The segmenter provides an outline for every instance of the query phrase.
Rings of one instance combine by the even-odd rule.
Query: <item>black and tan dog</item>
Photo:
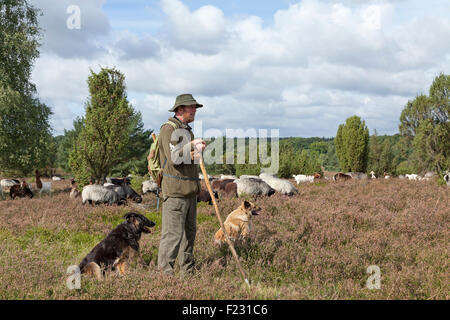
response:
[[[229,237],[232,241],[245,239],[249,235],[251,228],[251,219],[253,215],[257,215],[261,212],[261,208],[257,207],[252,203],[248,201],[244,201],[238,208],[229,214],[223,224],[226,231]],[[226,239],[221,227],[215,234],[215,244],[220,245],[225,243]]]
[[[151,233],[151,229],[156,224],[141,214],[131,212],[123,216],[126,220],[110,232],[107,237],[94,247],[91,251],[82,261],[79,266],[81,273],[88,275],[93,275],[99,280],[103,278],[103,274],[108,270],[116,270],[121,275],[125,275],[125,270],[128,260],[132,258],[139,250],[139,242],[142,232],[147,233]]]

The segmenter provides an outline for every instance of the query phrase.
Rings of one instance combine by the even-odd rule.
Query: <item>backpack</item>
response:
[[[151,145],[148,157],[147,156],[148,164],[148,168],[150,175],[153,180],[157,182],[158,186],[161,187],[162,171],[165,165],[165,163],[161,166],[159,150],[159,137],[152,133],[153,142]],[[179,128],[177,124],[171,121],[168,121],[162,125],[169,124],[175,129]]]

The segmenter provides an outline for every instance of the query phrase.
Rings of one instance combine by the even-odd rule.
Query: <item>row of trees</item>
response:
[[[400,174],[431,170],[441,173],[446,169],[450,168],[450,124],[449,120],[450,106],[450,75],[441,74],[434,79],[429,91],[429,95],[422,94],[415,97],[412,101],[408,101],[400,116],[399,132],[401,136],[397,136],[394,145],[388,138],[381,143],[376,132],[369,139],[369,132],[364,122],[359,117],[355,116],[348,118],[345,124],[341,124],[338,129],[335,140],[336,152],[341,170],[346,172],[350,171],[365,172],[372,170],[380,175],[385,172]]]

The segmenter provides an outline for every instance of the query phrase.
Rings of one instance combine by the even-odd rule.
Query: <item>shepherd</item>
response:
[[[197,108],[204,107],[196,101],[191,94],[182,94],[177,97],[174,106],[168,111],[176,113],[166,123],[161,126],[159,138],[159,152],[161,164],[161,186],[163,203],[162,208],[162,229],[158,257],[158,268],[165,274],[170,276],[174,275],[174,267],[177,256],[181,274],[187,275],[192,273],[195,263],[193,253],[196,234],[197,202],[197,197],[200,191],[199,166],[194,160],[199,158],[206,145],[205,141],[201,139],[195,139],[189,123],[194,121]]]

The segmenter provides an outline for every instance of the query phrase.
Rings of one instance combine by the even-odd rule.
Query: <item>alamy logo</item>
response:
[[[75,5],[71,5],[67,7],[66,13],[71,15],[67,18],[66,22],[67,28],[71,30],[76,29],[80,29],[81,27],[81,12],[79,6]]]
[[[367,279],[366,286],[369,290],[377,289],[381,289],[381,272],[380,268],[376,265],[372,265],[367,268],[367,274],[370,274],[369,278]]]
[[[72,265],[68,267],[67,272],[66,272],[69,276],[66,280],[66,284],[69,290],[77,289],[81,289],[81,273],[79,268],[78,265]]]

